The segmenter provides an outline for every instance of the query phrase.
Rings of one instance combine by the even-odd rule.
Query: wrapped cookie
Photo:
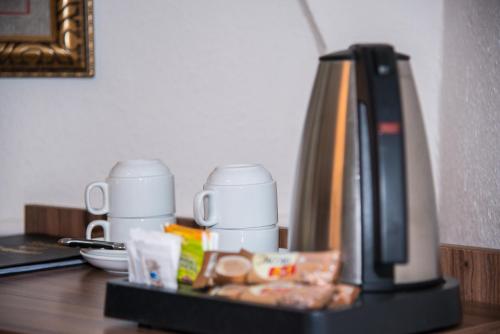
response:
[[[227,285],[215,287],[210,290],[209,295],[223,297],[231,299],[238,300],[240,299],[241,294],[247,290],[248,286],[240,284],[229,284]]]
[[[336,281],[340,270],[340,257],[338,251],[312,252],[272,253],[263,253],[253,254],[242,249],[239,253],[205,252],[202,268],[193,285],[194,288],[202,288],[231,283],[243,283],[254,284],[287,281],[305,283],[311,285],[329,285]]]
[[[315,286],[302,284],[289,281],[274,282],[249,286],[232,284],[214,288],[210,293],[211,295],[223,297],[235,300],[268,305],[289,307],[303,309],[319,309],[324,307],[331,300],[334,289],[332,285]]]
[[[233,283],[244,283],[248,274],[251,269],[251,253],[243,251],[236,253],[225,252],[207,251],[204,256],[202,268],[193,284],[193,288],[198,289]]]
[[[353,285],[341,284],[337,284],[334,291],[330,302],[328,306],[330,308],[341,308],[346,307],[353,304],[357,299],[361,291],[359,287]]]
[[[239,300],[247,302],[258,303],[256,304],[279,305],[279,300],[292,291],[297,285],[292,282],[280,281],[282,282],[275,282],[263,284],[248,286],[246,290],[241,293],[239,297]]]
[[[294,288],[288,293],[282,296],[278,301],[278,305],[296,308],[305,309],[320,309],[329,303],[335,290],[333,285],[328,284],[326,285],[299,285]]]
[[[340,255],[338,251],[326,251],[322,252],[302,252],[280,253],[268,253],[254,254],[252,257],[252,269],[247,276],[247,282],[251,284],[285,280],[305,283],[313,285],[327,285],[335,282],[339,275],[341,263],[340,259]]]

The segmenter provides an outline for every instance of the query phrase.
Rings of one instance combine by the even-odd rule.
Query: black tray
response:
[[[452,278],[446,278],[443,284],[431,288],[402,292],[378,294],[361,294],[356,303],[348,308],[340,310],[325,310],[309,311],[278,307],[272,307],[233,301],[191,290],[189,286],[181,286],[178,291],[174,291],[131,283],[122,280],[108,282],[106,294],[105,312],[106,316],[135,321],[142,325],[169,330],[196,333],[218,333],[225,334],[242,333],[257,333],[261,334],[272,333],[306,333],[311,334],[332,333],[410,333],[430,331],[444,328],[459,324],[461,317],[461,312],[458,282]]]

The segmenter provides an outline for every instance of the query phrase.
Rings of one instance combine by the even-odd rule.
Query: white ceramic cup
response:
[[[128,240],[130,236],[129,235],[131,229],[138,228],[149,230],[163,231],[163,227],[165,224],[176,223],[176,218],[172,215],[167,215],[163,216],[146,218],[132,218],[108,217],[108,220],[95,220],[88,224],[86,231],[86,239],[92,239],[92,230],[98,226],[102,227],[104,234],[104,241],[123,242]]]
[[[150,217],[175,214],[174,176],[166,166],[159,160],[129,160],[116,163],[105,182],[95,182],[88,185],[85,191],[85,202],[87,210],[91,213],[98,215],[107,214],[113,217]],[[90,202],[91,192],[95,189],[99,189],[103,195],[103,200],[100,207],[93,207]]]
[[[195,195],[193,207],[195,221],[201,226],[229,229],[253,228],[276,225],[277,221],[277,191],[276,184],[271,175],[263,166],[256,164],[241,164],[239,165],[229,165],[217,167],[209,176],[203,188],[204,190]]]
[[[217,250],[231,252],[237,252],[243,249],[253,252],[277,252],[279,245],[279,229],[278,224],[270,227],[246,229],[226,229],[210,228],[209,230],[218,233],[219,246]]]

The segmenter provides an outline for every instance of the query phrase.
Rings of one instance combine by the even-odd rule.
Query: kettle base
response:
[[[364,283],[361,287],[364,292],[374,293],[378,292],[383,293],[409,291],[421,289],[426,289],[441,285],[447,282],[442,278],[439,278],[431,280],[415,283],[411,283],[395,284],[391,281],[385,281],[373,283]],[[346,284],[351,284],[350,282]]]

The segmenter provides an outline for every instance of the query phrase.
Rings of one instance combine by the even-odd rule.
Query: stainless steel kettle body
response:
[[[362,286],[366,290],[379,291],[431,284],[441,281],[438,253],[439,241],[433,183],[429,155],[422,118],[408,57],[394,52],[391,46],[384,45],[353,45],[348,50],[331,54],[321,58],[305,124],[295,183],[291,222],[291,249],[304,251],[338,249],[342,251],[343,260],[342,281]]]

